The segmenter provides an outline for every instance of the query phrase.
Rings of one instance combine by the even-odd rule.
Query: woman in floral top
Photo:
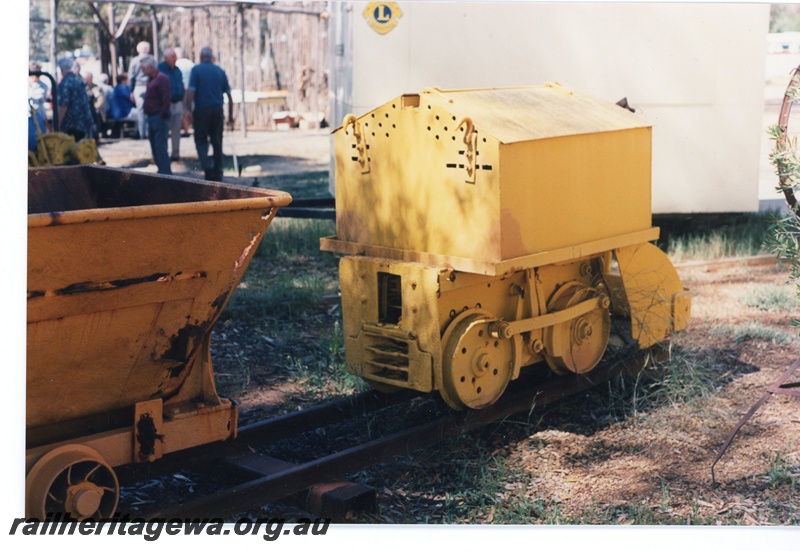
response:
[[[86,91],[86,85],[82,78],[73,72],[74,61],[66,56],[58,61],[63,77],[58,86],[58,107],[59,127],[61,131],[74,137],[77,142],[86,137],[93,137],[94,122]]]

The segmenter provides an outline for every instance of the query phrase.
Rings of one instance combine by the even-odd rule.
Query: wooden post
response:
[[[195,38],[195,11],[193,8],[190,12],[190,28],[189,45],[188,50],[184,53],[188,58],[194,62],[198,59]]]
[[[256,91],[261,90],[263,79],[261,60],[262,56],[261,37],[261,10],[255,9],[253,13],[255,20],[253,26],[254,31],[252,37],[254,44],[253,49],[257,61],[255,69],[255,81]]]
[[[106,38],[103,27],[103,23],[97,13],[93,13],[93,18],[95,25],[95,37],[98,48],[98,54],[100,61],[100,72],[106,72],[107,66],[105,62],[107,58],[105,39]],[[99,75],[94,75],[95,79],[99,79]]]
[[[57,61],[58,45],[57,41],[58,33],[58,0],[50,0],[51,35],[51,61],[53,65],[53,75],[54,79],[58,80],[58,68]]]
[[[107,5],[108,11],[108,23],[111,36],[109,39],[109,48],[111,60],[111,86],[114,87],[117,85],[117,75],[118,71],[117,64],[117,40],[114,13],[114,4],[112,2]]]
[[[240,30],[239,45],[240,54],[239,58],[240,64],[240,78],[241,100],[241,106],[240,113],[242,129],[242,136],[246,138],[247,134],[246,104],[245,99],[245,59],[244,36],[245,32],[244,9],[244,5],[239,3],[238,8],[239,30]]]
[[[151,6],[150,12],[153,38],[152,51],[151,53],[156,60],[160,59],[159,58],[158,31],[158,24],[155,6]]]

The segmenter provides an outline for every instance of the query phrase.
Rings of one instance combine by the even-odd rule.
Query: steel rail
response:
[[[303,490],[317,483],[339,478],[450,438],[484,425],[502,420],[512,415],[524,413],[594,387],[625,371],[636,372],[646,365],[646,355],[639,355],[602,366],[585,375],[551,378],[531,387],[524,384],[517,384],[490,408],[457,413],[430,421],[290,468],[218,491],[206,496],[149,514],[147,518],[168,518],[231,517],[237,513],[257,508]]]

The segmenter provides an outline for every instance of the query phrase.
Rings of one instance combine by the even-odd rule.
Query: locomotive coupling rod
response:
[[[598,308],[608,309],[610,305],[610,300],[607,295],[602,294],[579,303],[566,309],[531,318],[514,321],[497,321],[490,324],[489,330],[493,338],[508,339],[515,335],[556,325],[577,318]]]

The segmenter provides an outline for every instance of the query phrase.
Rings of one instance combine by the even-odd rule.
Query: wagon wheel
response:
[[[794,69],[783,99],[779,116],[778,126],[779,132],[774,135],[776,142],[775,149],[771,155],[771,160],[778,169],[779,185],[779,190],[783,193],[787,203],[791,210],[796,216],[800,217],[800,208],[795,192],[795,187],[798,183],[791,166],[798,164],[798,134],[800,134],[800,85],[800,66]]]
[[[43,521],[49,513],[69,514],[74,519],[97,519],[110,518],[116,509],[119,497],[119,483],[113,470],[96,451],[86,446],[73,444],[62,446],[51,451],[38,460],[26,477],[26,518],[37,518]]]
[[[602,301],[600,307],[578,317],[546,328],[544,333],[545,359],[552,370],[561,375],[572,373],[582,374],[591,371],[599,362],[605,352],[608,343],[610,331],[609,301]],[[559,288],[548,303],[548,312],[560,311],[598,295],[596,290],[574,280]]]
[[[513,347],[511,339],[493,338],[489,332],[489,323],[496,320],[486,312],[479,310],[468,310],[453,320],[443,336],[444,347],[442,361],[442,385],[440,393],[446,403],[454,409],[460,410],[464,408],[479,409],[489,406],[499,398],[506,388],[513,372]]]

